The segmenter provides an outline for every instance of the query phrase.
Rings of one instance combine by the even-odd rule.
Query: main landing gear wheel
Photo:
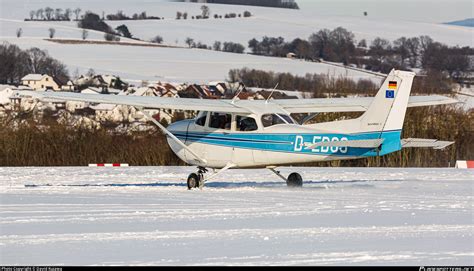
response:
[[[197,175],[199,174],[193,173],[188,176],[187,183],[188,189],[190,190],[194,188],[198,188],[201,180],[200,176]]]
[[[295,172],[290,174],[287,179],[287,186],[290,187],[302,187],[303,185],[303,180],[300,174],[299,174]]]

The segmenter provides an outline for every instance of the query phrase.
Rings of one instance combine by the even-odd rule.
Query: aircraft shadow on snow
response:
[[[153,182],[151,183],[116,183],[94,184],[25,184],[25,188],[46,187],[117,187],[121,188],[126,187],[187,187],[187,183]],[[299,189],[325,189],[327,185],[333,185],[337,184],[342,185],[347,185],[355,187],[375,187],[375,183],[386,182],[400,182],[403,180],[325,180],[320,181],[304,181],[304,187]],[[287,188],[286,183],[282,182],[247,182],[212,182],[206,183],[206,188],[282,188]]]

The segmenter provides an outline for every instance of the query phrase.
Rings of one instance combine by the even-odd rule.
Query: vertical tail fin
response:
[[[412,72],[400,71],[392,70],[380,88],[368,109],[362,116],[357,119],[360,121],[360,130],[365,132],[374,131],[385,131],[398,130],[402,129],[413,81],[415,74]]]
[[[402,129],[414,77],[415,73],[411,72],[392,70],[382,85],[366,111],[363,115],[356,119],[344,120],[315,124],[313,127],[328,131],[336,131],[342,133],[355,133],[378,132],[400,130]]]

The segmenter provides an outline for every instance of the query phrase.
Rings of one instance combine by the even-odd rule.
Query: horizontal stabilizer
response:
[[[418,148],[428,148],[439,149],[443,149],[449,146],[455,142],[445,141],[440,141],[436,139],[425,139],[409,138],[407,139],[402,139],[401,142],[403,148],[409,148],[413,147]]]
[[[342,147],[363,148],[376,148],[380,146],[383,142],[384,139],[370,139],[368,140],[358,140],[336,141],[328,141],[318,142],[313,144],[309,143],[306,144],[306,149],[314,149],[318,147]]]

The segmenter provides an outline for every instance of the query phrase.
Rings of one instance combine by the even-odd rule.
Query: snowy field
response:
[[[230,5],[209,4],[211,15],[210,20],[191,20],[191,16],[201,14],[201,4],[189,3],[176,3],[160,0],[156,1],[142,0],[135,1],[121,0],[117,1],[69,0],[52,0],[48,1],[36,0],[2,0],[3,9],[0,13],[0,18],[12,20],[22,20],[29,17],[29,11],[50,6],[64,9],[80,7],[83,12],[90,10],[98,14],[112,14],[120,10],[129,16],[144,11],[149,15],[164,17],[166,20],[120,21],[107,21],[113,28],[124,23],[136,37],[147,40],[161,34],[167,44],[185,45],[186,36],[210,45],[217,41],[230,41],[242,43],[246,46],[250,39],[266,36],[281,36],[288,40],[296,38],[307,38],[313,33],[325,28],[332,29],[341,26],[353,31],[357,40],[364,39],[370,41],[379,36],[391,40],[404,36],[409,37],[423,35],[429,35],[438,41],[451,45],[472,46],[472,36],[474,32],[473,28],[441,24],[448,21],[464,19],[472,17],[472,2],[464,0],[446,1],[405,1],[386,0],[382,2],[366,0],[354,2],[348,1],[297,1],[302,7],[298,10]],[[27,30],[23,31],[25,36],[46,36],[48,28],[53,24],[60,28],[74,26],[75,22],[35,22],[42,30],[38,32]],[[24,22],[0,21],[7,26],[0,27],[0,36],[15,37],[15,30]],[[230,13],[242,14],[246,9],[254,15],[250,18],[220,19],[213,19],[214,14],[223,15]],[[177,11],[189,13],[189,20],[175,20]],[[364,11],[368,11],[368,16],[363,16]],[[76,33],[76,38],[80,38],[80,33]]]
[[[303,76],[307,73],[316,73],[336,77],[341,76],[356,79],[368,79],[378,84],[382,81],[380,77],[367,73],[320,63],[311,62],[281,58],[219,52],[200,49],[161,48],[147,47],[101,45],[72,45],[60,44],[37,39],[6,39],[24,49],[29,49],[33,45],[46,50],[55,58],[60,59],[63,63],[67,63],[72,74],[77,70],[80,74],[84,74],[92,67],[96,73],[112,74],[120,76],[125,79],[131,81],[147,80],[172,82],[205,83],[212,81],[222,81],[228,78],[229,69],[234,69],[247,67],[257,69],[279,72],[289,72]]]
[[[250,18],[195,20],[175,20],[176,12],[187,12],[190,16],[200,14],[200,4],[190,3],[174,3],[161,0],[154,1],[144,0],[133,1],[125,0],[112,1],[74,0],[3,0],[0,4],[0,41],[6,41],[18,45],[24,49],[35,47],[48,50],[49,54],[66,64],[71,74],[86,73],[91,67],[98,73],[118,75],[131,82],[141,82],[141,80],[198,83],[227,80],[229,69],[246,67],[302,75],[309,73],[320,73],[332,76],[347,76],[353,79],[368,79],[380,84],[380,78],[363,72],[354,71],[321,63],[313,63],[277,58],[234,54],[203,50],[151,48],[106,45],[66,45],[44,41],[48,36],[48,29],[52,27],[56,29],[56,39],[70,38],[81,39],[81,29],[77,28],[75,22],[24,22],[30,11],[49,6],[62,9],[79,7],[83,12],[90,10],[98,14],[110,14],[122,10],[129,16],[146,10],[148,15],[164,17],[164,20],[124,21],[106,21],[114,27],[125,23],[134,36],[144,40],[160,35],[164,38],[164,44],[185,46],[185,38],[190,37],[210,46],[216,41],[226,41],[239,42],[246,46],[250,39],[266,36],[281,36],[290,41],[296,37],[307,38],[311,34],[325,28],[333,29],[342,26],[353,32],[358,40],[367,39],[368,43],[377,36],[392,40],[405,36],[431,35],[435,40],[451,45],[472,46],[473,28],[441,24],[445,22],[472,17],[472,2],[464,0],[427,2],[423,0],[417,2],[388,0],[382,1],[363,0],[355,4],[348,1],[323,1],[319,2],[304,0],[298,1],[301,10],[210,4],[211,14],[242,13],[247,9],[254,15]],[[89,40],[103,40],[103,34],[99,32],[89,31]],[[15,33],[18,28],[23,28],[22,38],[16,38]],[[368,17],[362,15],[364,11],[370,12]],[[123,38],[122,41],[131,41]]]
[[[106,169],[105,168],[72,168],[0,168],[0,265],[49,265],[53,264],[78,265],[343,265],[474,265],[473,209],[474,197],[474,175],[472,170],[444,169],[310,168],[281,168],[283,174],[300,171],[306,180],[303,189],[290,189],[268,170],[230,170],[201,190],[186,191],[185,179],[194,167],[138,167]]]

